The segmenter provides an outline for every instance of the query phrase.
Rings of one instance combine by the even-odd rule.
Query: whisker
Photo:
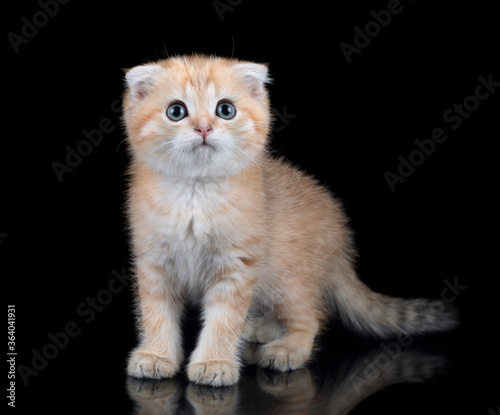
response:
[[[117,147],[115,151],[115,154],[117,154],[120,147],[126,140],[127,142],[127,138],[126,138],[122,140],[121,140]]]
[[[163,146],[168,145],[170,145],[173,144],[169,141],[165,142],[164,142],[155,147],[151,152],[153,153]]]
[[[265,167],[264,166],[263,164],[259,162],[253,157],[241,148],[240,147],[233,144],[230,145],[231,149],[237,150],[241,155],[245,156],[245,159],[252,163],[257,167],[259,171],[259,175],[262,181],[262,172],[261,167]],[[242,163],[239,163],[243,170],[243,173],[246,175],[246,170]],[[245,175],[244,177],[244,183],[246,179]]]

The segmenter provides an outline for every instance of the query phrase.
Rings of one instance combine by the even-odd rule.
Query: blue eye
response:
[[[231,119],[235,116],[236,112],[235,106],[228,102],[222,102],[220,103],[219,103],[216,109],[216,115],[222,118],[227,120]]]
[[[187,116],[188,114],[186,107],[181,103],[174,103],[168,107],[166,112],[168,117],[169,118],[173,121],[179,121]]]

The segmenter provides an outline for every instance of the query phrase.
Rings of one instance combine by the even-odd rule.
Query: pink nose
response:
[[[212,130],[212,128],[211,126],[207,124],[202,124],[204,125],[197,125],[194,129],[203,139],[204,141],[206,138]]]

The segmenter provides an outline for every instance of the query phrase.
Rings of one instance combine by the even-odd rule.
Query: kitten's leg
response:
[[[242,331],[250,304],[254,282],[238,271],[226,271],[218,277],[216,281],[206,292],[203,304],[204,323],[197,346],[192,355],[187,370],[188,377],[192,382],[213,386],[225,386],[234,384],[238,381],[239,373],[238,348]]]
[[[270,342],[279,338],[284,334],[282,327],[276,319],[272,318],[260,317],[261,318],[252,319],[247,321],[243,330],[242,339],[248,342],[262,344]]]
[[[181,300],[172,288],[168,286],[168,279],[164,271],[154,266],[142,263],[138,269],[138,293],[140,317],[139,321],[140,335],[140,344],[132,353],[129,359],[127,371],[130,376],[141,378],[152,378],[157,379],[174,376],[178,372],[183,359],[181,330],[180,326],[183,307]]]
[[[261,367],[282,371],[294,370],[303,367],[310,358],[315,338],[320,328],[320,321],[318,313],[315,308],[315,304],[310,301],[311,297],[307,298],[289,298],[288,301],[277,306],[280,315],[280,319],[285,325],[285,335],[278,339],[262,345],[258,353],[258,365]]]

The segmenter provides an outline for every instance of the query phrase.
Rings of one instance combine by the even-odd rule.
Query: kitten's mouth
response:
[[[216,146],[212,143],[208,142],[205,140],[201,141],[203,142],[198,142],[194,145],[192,150],[194,151],[198,149],[207,149],[216,150]]]

